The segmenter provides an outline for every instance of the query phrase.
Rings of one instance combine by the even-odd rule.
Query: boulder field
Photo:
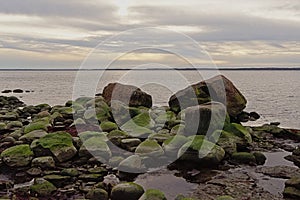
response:
[[[146,173],[153,168],[158,169],[166,167],[184,172],[196,170],[227,170],[242,165],[256,166],[265,164],[266,158],[261,151],[271,150],[274,146],[267,137],[300,140],[300,132],[296,130],[289,130],[278,127],[278,124],[267,124],[257,127],[242,126],[241,122],[258,119],[259,115],[254,112],[248,113],[244,111],[247,101],[230,80],[223,76],[218,76],[208,80],[200,82],[176,93],[169,99],[169,106],[153,107],[151,96],[135,86],[124,85],[119,83],[112,83],[105,87],[101,95],[94,97],[81,97],[75,100],[68,101],[63,105],[51,106],[47,104],[32,105],[28,106],[15,97],[0,96],[0,199],[103,199],[120,200],[124,199],[137,200],[163,200],[167,199],[164,193],[156,189],[146,189],[134,182],[137,174]],[[218,193],[208,193],[202,196],[198,195],[185,196],[178,194],[176,200],[199,199],[246,199],[247,193],[242,193],[238,190],[229,194],[225,191]],[[286,198],[300,199],[299,174],[294,173],[286,183],[286,187],[283,193]],[[300,161],[299,149],[292,149],[293,153],[287,158],[299,166]],[[267,194],[268,198],[273,195]]]

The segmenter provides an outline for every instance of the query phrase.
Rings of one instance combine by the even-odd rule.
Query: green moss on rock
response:
[[[29,165],[34,155],[29,145],[25,144],[23,145],[19,145],[11,147],[3,151],[0,156],[4,163],[11,167],[21,167]]]
[[[164,194],[164,193],[159,190],[155,189],[150,189],[146,190],[146,191],[139,200],[167,200]]]

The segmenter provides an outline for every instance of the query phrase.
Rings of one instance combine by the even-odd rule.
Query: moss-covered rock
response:
[[[19,145],[11,147],[3,151],[0,156],[2,160],[3,160],[5,164],[11,167],[23,167],[29,165],[34,155],[29,145],[23,144],[25,145]]]
[[[225,155],[225,151],[219,146],[206,140],[205,140],[203,136],[193,136],[190,141],[186,143],[179,149],[178,153],[178,157],[180,160],[190,162],[195,164],[212,166],[217,164],[221,162],[223,159]]]
[[[293,187],[299,190],[300,190],[300,176],[296,176],[298,175],[294,176],[285,182],[285,186],[288,187]]]
[[[50,133],[34,142],[31,145],[35,154],[40,155],[47,155],[47,151],[50,151],[60,163],[68,160],[75,156],[77,152],[76,148],[73,145],[72,141],[72,137],[69,133],[65,132],[53,132],[55,133]]]
[[[166,111],[166,112],[161,113],[158,115],[159,116],[155,118],[155,122],[158,123],[163,124],[167,122],[168,121],[176,120],[176,114],[174,112],[170,111]]]
[[[86,132],[82,132],[78,134],[78,135],[82,141],[83,142],[93,137],[98,137],[99,140],[107,141],[108,139],[106,135],[108,133],[103,132],[89,131],[84,131]]]
[[[118,168],[119,171],[127,172],[131,173],[135,173],[140,172],[143,168],[142,164],[142,160],[140,156],[136,155],[133,155],[128,157],[119,163]]]
[[[164,151],[161,146],[156,142],[158,141],[148,139],[142,142],[142,143],[138,145],[135,151],[135,153],[141,156],[155,157],[159,157],[163,155],[164,155]]]
[[[17,128],[21,128],[23,126],[22,122],[18,121],[12,121],[8,123],[7,124],[7,129],[14,129],[15,130]]]
[[[109,132],[113,130],[117,130],[118,128],[117,124],[113,122],[107,121],[103,122],[101,122],[100,126],[101,130],[105,132]]]
[[[47,169],[56,167],[55,166],[55,162],[54,159],[50,156],[45,156],[43,157],[38,157],[33,159],[32,162],[32,167],[39,167],[43,169]]]
[[[226,195],[222,196],[218,196],[220,197],[216,198],[216,200],[234,200],[234,198],[230,196]]]
[[[72,183],[72,177],[68,176],[59,175],[55,174],[50,174],[43,177],[43,178],[48,181],[52,183],[54,185],[59,188],[60,187],[62,187],[71,183]]]
[[[154,132],[145,127],[139,126],[132,120],[129,121],[125,123],[125,124],[121,126],[121,130],[127,132],[131,137],[142,138],[146,138],[151,134]]]
[[[226,116],[226,108],[223,104],[216,102],[212,102],[212,103],[195,106],[185,109],[185,133],[189,136],[198,134],[203,135],[208,135],[213,133],[214,131],[222,129],[225,122]]]
[[[50,126],[51,128],[51,125],[48,120],[41,120],[39,121],[31,122],[31,123],[25,126],[24,131],[25,134],[35,130],[42,130],[47,131]]]
[[[178,124],[173,127],[172,128],[170,132],[171,135],[184,135],[185,125],[181,124]]]
[[[79,152],[79,156],[82,157],[86,157],[93,156],[97,158],[103,158],[108,160],[112,155],[111,151],[108,145],[107,145],[106,141],[104,141],[102,137],[99,137],[95,136],[93,137],[92,137],[83,142],[83,144],[80,149]]]
[[[155,133],[154,133],[150,135],[149,134],[148,139],[153,140],[155,140],[160,143],[164,143],[163,142],[171,137],[169,134]]]
[[[248,144],[252,143],[252,139],[251,135],[247,129],[246,128],[239,124],[233,123],[225,123],[223,130],[224,128],[224,130],[237,136],[244,139]]]
[[[46,180],[41,178],[37,178],[39,179],[36,179],[34,185],[33,184],[30,188],[31,193],[37,195],[39,197],[48,197],[52,195],[57,189],[53,184]]]
[[[254,155],[252,153],[244,152],[235,152],[237,153],[233,153],[231,158],[232,158],[233,161],[241,164],[247,164],[256,163],[256,159]]]
[[[180,135],[175,135],[177,136],[172,136],[172,137],[164,141],[162,146],[166,154],[167,155],[172,156],[177,155],[178,150],[189,140],[184,136]]]
[[[144,191],[143,187],[135,183],[129,182],[127,183],[122,183],[117,185],[112,188],[111,195],[111,200],[125,200],[123,199],[137,200],[143,195]]]
[[[159,190],[155,189],[148,189],[141,197],[139,200],[167,200],[164,194],[164,193]]]
[[[87,193],[86,198],[87,198],[91,200],[108,200],[108,194],[104,189],[98,188],[94,188],[92,189]]]
[[[33,131],[32,131],[20,137],[19,140],[24,141],[30,143],[34,140],[37,139],[41,138],[47,135],[48,133],[46,131],[42,130],[35,130]]]
[[[138,115],[133,118],[132,119],[135,124],[142,127],[151,128],[154,126],[154,122],[151,118],[149,113],[148,112],[144,112]]]
[[[75,168],[65,168],[67,169],[63,169],[61,172],[61,175],[75,177],[79,175],[79,171]]]
[[[119,130],[112,130],[114,131],[110,131],[107,135],[107,138],[115,144],[119,145],[121,144],[121,140],[127,138],[129,136],[126,132]]]
[[[263,165],[265,162],[267,158],[266,157],[263,153],[259,152],[253,152],[254,157],[255,155],[256,163],[259,165]]]
[[[292,187],[285,187],[284,192],[283,190],[283,195],[285,198],[300,199],[300,190],[296,188]]]

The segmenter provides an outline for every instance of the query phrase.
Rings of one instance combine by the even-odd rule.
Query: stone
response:
[[[153,140],[155,140],[159,143],[163,143],[163,142],[171,137],[169,134],[155,133],[150,135],[149,134],[148,139]]]
[[[26,126],[25,125],[24,132],[25,134],[35,130],[42,130],[47,131],[49,127],[51,127],[51,125],[49,123],[49,121],[35,121],[37,122],[32,122]]]
[[[48,133],[46,131],[42,130],[35,130],[33,131],[32,131],[20,137],[19,140],[24,141],[30,143],[34,140],[37,139],[41,138],[47,135]]]
[[[79,150],[79,156],[81,157],[85,157],[85,156],[89,157],[91,155],[97,158],[103,158],[107,160],[112,156],[111,150],[110,149],[106,142],[100,137],[95,136],[93,137],[92,137],[83,142],[83,144]]]
[[[47,198],[53,194],[57,189],[53,184],[46,180],[41,178],[37,178],[36,180],[35,178],[35,183],[30,188],[31,193],[34,194],[35,194],[40,197],[45,197]]]
[[[252,153],[244,152],[235,152],[237,153],[233,153],[231,158],[232,158],[233,161],[238,163],[241,164],[251,164],[256,163],[256,159],[254,155]]]
[[[120,171],[127,172],[136,173],[140,172],[143,168],[142,164],[142,160],[140,156],[138,155],[134,155],[127,157],[127,158],[120,162],[119,167],[118,165],[118,170]]]
[[[171,96],[169,100],[169,104],[170,108],[176,112],[178,112],[188,107],[199,105],[205,103],[212,101],[217,101],[222,103],[226,103],[226,109],[230,116],[235,117],[242,112],[246,105],[247,101],[245,98],[229,79],[222,75],[218,75],[210,79],[198,83],[188,87],[182,90]]]
[[[127,183],[122,183],[117,185],[112,188],[111,195],[111,200],[125,200],[123,199],[137,200],[143,195],[144,191],[143,187],[135,183],[129,182]]]
[[[13,91],[9,89],[5,89],[7,90],[4,90],[0,93],[11,93]]]
[[[25,92],[21,89],[15,89],[11,92],[16,93],[22,93]]]
[[[138,146],[141,142],[141,140],[137,138],[130,138],[126,139],[122,139],[121,142],[121,146],[126,149],[129,150],[133,149],[133,148]]]
[[[103,122],[101,122],[100,126],[101,130],[105,132],[109,132],[113,130],[117,130],[118,128],[117,124],[113,122],[107,121]]]
[[[5,150],[1,153],[0,157],[6,165],[10,166],[11,167],[23,167],[29,165],[34,155],[29,145],[25,144],[21,145],[19,145],[11,147]]]
[[[299,190],[300,190],[300,176],[292,176],[290,179],[285,182],[286,187],[293,187]]]
[[[37,140],[31,144],[32,148],[36,155],[40,155],[44,156],[48,154],[47,153],[49,150],[59,162],[64,162],[72,158],[76,155],[77,151],[77,149],[73,146],[72,137],[69,133],[61,131],[62,132],[56,132],[50,133],[43,137]]]
[[[277,178],[289,179],[295,176],[297,177],[299,176],[300,178],[300,169],[290,166],[263,166],[261,167],[256,169],[257,174],[258,173],[262,173],[269,176]]]
[[[78,179],[79,179],[85,182],[98,182],[103,180],[103,174],[83,174],[79,175]]]
[[[78,134],[78,135],[82,141],[83,142],[93,137],[97,137],[98,139],[103,141],[107,141],[108,139],[106,135],[108,133],[103,132],[89,131],[84,131],[86,132],[82,132]]]
[[[140,89],[134,86],[121,84],[119,83],[109,83],[103,90],[102,95],[106,102],[110,104],[112,100],[115,101],[120,101],[131,107],[137,107],[142,106],[150,108],[152,107],[152,97],[148,94],[144,92]]]
[[[135,151],[136,154],[141,156],[154,157],[158,158],[164,155],[164,151],[161,146],[156,142],[158,141],[148,139],[142,142],[142,143],[138,145]]]
[[[251,144],[252,142],[252,137],[248,130],[246,128],[239,124],[233,123],[225,123],[224,126],[223,130],[225,130],[225,131],[233,134],[243,139],[247,144]]]
[[[32,167],[39,167],[43,169],[47,169],[56,167],[55,166],[55,162],[54,159],[50,156],[45,156],[43,157],[38,157],[33,159],[32,162]]]
[[[108,200],[108,193],[103,189],[98,188],[94,188],[92,189],[87,193],[86,198],[90,199],[91,200]]]
[[[197,135],[189,138],[191,140],[186,143],[179,149],[178,154],[177,156],[180,161],[189,162],[197,166],[209,166],[211,167],[216,165],[220,163],[223,159],[225,155],[225,153],[224,149],[219,146],[204,139],[204,137],[202,136]]]
[[[293,187],[286,187],[283,192],[283,196],[286,198],[299,199],[300,199],[300,190],[297,189]]]
[[[187,137],[180,135],[175,135],[177,136],[173,136],[168,139],[164,141],[162,146],[164,150],[166,155],[169,156],[175,156],[177,157],[178,150],[188,141]]]
[[[59,175],[55,174],[49,174],[51,175],[47,175],[43,177],[46,180],[50,182],[54,185],[59,188],[60,187],[62,187],[71,183],[72,183],[72,177],[68,176]]]
[[[7,125],[7,129],[11,129],[20,128],[23,126],[22,122],[18,121],[10,121]]]
[[[129,136],[136,138],[147,138],[151,133],[152,135],[153,131],[145,127],[140,126],[136,124],[133,120],[131,120],[127,122],[120,127],[121,130],[129,134]]]
[[[185,110],[185,134],[189,136],[198,134],[207,135],[211,134],[215,131],[217,130],[221,130],[223,128],[226,118],[226,109],[224,105],[220,103],[216,102],[206,104],[190,107],[186,109]]]
[[[259,165],[263,165],[265,162],[267,158],[266,157],[263,153],[259,152],[253,152],[254,157],[255,155],[256,163]]]
[[[155,189],[150,189],[146,190],[144,194],[141,196],[139,200],[167,200],[164,194],[164,193],[159,190]]]
[[[75,168],[65,168],[67,169],[63,169],[61,172],[61,175],[75,177],[79,175],[79,171]]]
[[[234,200],[234,198],[230,196],[226,195],[222,196],[218,196],[220,197],[216,198],[216,200]]]

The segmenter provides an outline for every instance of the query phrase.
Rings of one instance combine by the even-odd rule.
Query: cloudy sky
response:
[[[271,66],[287,67],[300,66],[300,0],[254,0],[250,1],[236,0],[151,0],[70,0],[66,1],[58,0],[0,0],[0,68],[78,68],[96,46],[100,43],[123,31],[146,27],[158,27],[184,34],[196,41],[206,51],[217,65],[221,67],[254,67]],[[164,51],[138,50],[129,54],[118,62],[118,67],[147,63],[166,63],[170,65],[179,63]],[[132,35],[128,38],[118,38],[110,39],[110,48],[99,47],[100,57],[108,57],[117,51],[124,52],[126,45],[137,46],[143,44],[145,40],[151,41],[151,33],[140,32],[136,33],[131,31]],[[154,43],[172,46],[181,46],[183,51],[188,52],[189,46],[185,41],[162,32],[160,38],[156,37]],[[97,65],[102,64],[99,58]]]

